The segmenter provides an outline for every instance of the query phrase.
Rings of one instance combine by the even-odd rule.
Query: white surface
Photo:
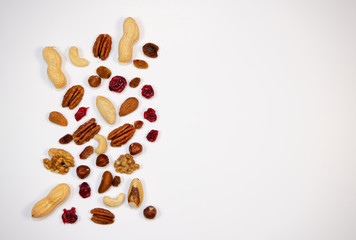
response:
[[[356,81],[356,5],[353,1],[174,1],[46,1],[1,1],[0,11],[1,29],[1,84],[0,88],[1,132],[0,142],[2,165],[0,169],[0,181],[2,192],[0,200],[0,239],[145,239],[323,239],[355,239],[356,161]],[[132,141],[142,141],[145,151],[136,158],[143,167],[131,176],[122,176],[123,181],[119,188],[102,195],[96,193],[103,170],[95,167],[95,157],[82,162],[77,156],[84,146],[77,146],[73,143],[64,147],[76,157],[76,165],[87,163],[93,171],[87,180],[91,186],[93,194],[89,199],[81,199],[77,192],[81,180],[76,177],[74,169],[64,176],[52,173],[44,169],[42,161],[50,147],[61,147],[57,142],[60,137],[75,130],[84,120],[77,124],[73,116],[75,112],[60,106],[65,91],[74,84],[82,84],[86,90],[81,106],[90,106],[87,118],[96,117],[102,126],[101,133],[105,135],[115,127],[140,118],[147,107],[156,108],[159,120],[155,123],[145,122],[144,128],[138,131]],[[94,103],[96,95],[105,95],[119,106],[127,96],[138,96],[139,89],[126,88],[122,94],[108,92],[106,79],[99,89],[90,89],[86,81],[99,65],[109,66],[114,75],[123,75],[129,80],[137,76],[142,78],[142,84],[152,84],[157,92],[152,100],[139,99],[142,106],[134,113],[121,119],[113,126],[108,126],[99,115]],[[116,216],[116,222],[111,226],[95,225],[90,220],[90,208],[104,207],[100,199],[105,195],[114,196],[127,191],[129,183],[134,176],[143,180],[145,195],[143,206],[151,204],[158,207],[158,217],[152,221],[144,219],[141,210],[129,209],[127,203],[117,209],[112,209]],[[134,57],[147,60],[150,66],[148,70],[138,70],[131,65],[122,65],[117,62],[117,45],[122,33],[123,19],[129,16],[135,17],[142,33],[135,47]],[[59,182],[69,183],[73,191],[68,200],[45,219],[35,220],[30,217],[31,207]],[[63,58],[63,69],[68,80],[67,88],[57,91],[46,76],[46,65],[41,55],[42,48],[47,45],[56,46]],[[92,56],[91,49],[96,37],[99,33],[109,33],[113,39],[113,49],[105,63]],[[79,46],[80,54],[91,62],[88,68],[79,68],[70,63],[66,53],[71,45]],[[77,207],[79,219],[75,225],[64,225],[60,218],[63,208]],[[69,119],[69,126],[64,128],[54,125],[47,120],[49,112],[54,110],[62,112]],[[140,47],[149,40],[160,46],[158,59],[147,59],[141,52]],[[161,132],[157,143],[148,143],[144,137],[151,128],[157,129]],[[127,146],[110,150],[111,165],[104,168],[113,171],[112,161],[127,150]],[[97,146],[93,139],[89,144]]]

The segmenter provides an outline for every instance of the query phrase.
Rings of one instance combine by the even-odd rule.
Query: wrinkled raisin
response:
[[[159,49],[160,48],[156,45],[152,43],[147,43],[143,46],[142,50],[143,48],[143,53],[147,56],[153,58],[157,58],[158,54],[157,53]]]
[[[63,209],[62,220],[64,224],[67,223],[72,224],[76,222],[78,218],[78,216],[76,214],[76,210],[73,206],[70,210]]]
[[[115,188],[116,187],[121,183],[121,178],[119,176],[115,176],[112,182],[112,184]]]
[[[135,129],[141,129],[143,125],[143,121],[139,120],[138,120],[134,122],[134,125]]]
[[[134,62],[133,63],[136,68],[142,69],[146,69],[148,68],[148,64],[147,62],[143,60],[136,59],[132,61]]]
[[[129,84],[130,87],[135,88],[139,85],[141,79],[137,77],[133,79],[132,79]]]
[[[144,118],[151,122],[155,122],[157,120],[157,116],[154,109],[150,108],[148,108],[147,111],[144,112]]]
[[[154,97],[154,91],[151,85],[144,85],[142,88],[141,92],[142,96],[148,99],[152,97],[153,95]]]
[[[147,135],[147,137],[146,137],[148,141],[152,142],[156,141],[158,135],[158,131],[156,130],[151,130]]]
[[[109,84],[109,90],[119,93],[121,93],[125,88],[127,84],[127,82],[125,78],[120,76],[116,76],[112,78]]]
[[[90,107],[85,108],[87,107],[80,107],[75,115],[75,117],[76,121],[82,120],[81,119],[85,116],[86,116],[87,111],[89,108]]]
[[[73,138],[71,134],[66,134],[66,135],[59,139],[59,143],[62,144],[66,144],[70,143],[73,139]]]
[[[80,185],[79,186],[80,188],[79,193],[81,197],[85,198],[90,197],[91,193],[91,189],[88,183],[86,182],[84,182]]]
[[[107,79],[111,76],[111,72],[110,69],[107,68],[103,66],[101,66],[97,68],[96,73],[102,78]]]

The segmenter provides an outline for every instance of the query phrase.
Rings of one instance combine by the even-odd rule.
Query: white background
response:
[[[0,214],[0,239],[274,239],[322,239],[356,239],[356,106],[356,1],[200,1],[185,0],[175,1],[44,1],[1,1],[0,12],[0,61],[1,71],[0,100],[1,120]],[[143,143],[144,151],[136,159],[142,168],[130,176],[122,175],[122,184],[99,196],[97,190],[103,170],[114,171],[112,164],[119,155],[128,151],[128,145],[108,151],[111,164],[102,170],[95,166],[95,156],[85,161],[79,159],[78,155],[84,147],[75,145],[61,146],[57,140],[67,133],[72,133],[78,126],[91,117],[95,117],[102,126],[101,134],[106,135],[113,129],[125,123],[141,119],[146,107],[153,107],[158,112],[158,121],[154,123],[145,122],[144,128],[138,131],[130,142],[137,141]],[[138,210],[130,209],[127,203],[112,211],[116,216],[116,222],[110,226],[96,225],[90,221],[90,209],[103,206],[102,199],[103,195],[115,196],[122,192],[126,193],[130,182],[135,176],[142,180],[145,192],[143,206]],[[92,197],[83,200],[78,193],[78,185],[83,181],[77,178],[74,168],[65,176],[46,171],[41,162],[51,147],[61,147],[71,152],[76,159],[76,165],[85,164],[91,167],[92,173],[86,180],[92,188]],[[139,96],[140,89],[126,88],[122,94],[110,92],[106,79],[98,90],[88,87],[87,79],[100,64],[109,67],[115,75],[122,75],[128,80],[141,76],[142,84],[152,84],[156,92],[154,98],[147,100]],[[124,65],[118,63],[117,45],[122,33],[122,22],[128,16],[135,17],[140,29],[140,37],[134,49],[134,57],[146,60],[150,64],[147,70],[135,69],[132,64]],[[114,126],[109,126],[98,113],[94,103],[96,95],[106,95],[117,107],[129,96],[139,97],[140,108],[130,115],[119,119]],[[70,197],[49,216],[41,220],[31,218],[31,207],[61,181],[68,183],[72,191]],[[69,82],[64,90],[56,90],[46,75],[46,65],[40,53],[45,46],[55,46],[63,58],[62,68]],[[65,91],[75,83],[85,86],[85,94],[80,106],[89,106],[88,116],[78,123],[74,119],[75,110],[63,109],[60,104]],[[91,50],[96,37],[100,32],[112,35],[113,45],[109,58],[104,62],[93,57]],[[71,45],[79,46],[81,56],[91,61],[87,68],[77,68],[68,61],[67,52]],[[60,217],[63,208],[77,207],[79,219],[74,225],[63,224]],[[160,46],[158,59],[149,59],[142,54],[141,46],[147,42],[153,42]],[[61,111],[70,123],[66,128],[55,125],[48,121],[50,111]],[[142,215],[142,208],[152,204],[159,210],[156,219],[149,222]],[[157,129],[161,132],[156,143],[149,143],[144,137],[150,129]],[[87,145],[97,146],[93,139]]]

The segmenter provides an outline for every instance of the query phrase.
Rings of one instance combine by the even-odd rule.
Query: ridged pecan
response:
[[[113,147],[119,147],[129,141],[133,136],[135,132],[135,129],[133,125],[127,123],[114,130],[108,135],[107,139],[112,141],[111,142],[110,145]]]
[[[94,57],[98,57],[102,60],[105,60],[108,56],[111,50],[112,39],[110,35],[106,34],[100,34],[97,38],[95,42],[93,47],[93,51]]]
[[[101,128],[99,124],[98,126],[95,121],[96,121],[95,118],[93,118],[88,121],[80,126],[78,128],[73,134],[72,136],[73,136],[74,141],[77,145],[81,145],[87,142],[91,139],[99,132]]]
[[[83,87],[79,85],[74,85],[76,86],[73,86],[69,89],[68,90],[64,96],[62,102],[62,108],[69,107],[69,109],[73,109],[79,104],[83,97],[84,93],[84,89]]]
[[[108,210],[101,208],[95,208],[91,210],[91,212],[93,215],[91,219],[94,222],[98,224],[111,224],[114,222],[114,218],[115,218],[114,214],[112,213]]]

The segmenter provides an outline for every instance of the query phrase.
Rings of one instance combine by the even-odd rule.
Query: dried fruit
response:
[[[113,180],[112,185],[113,187],[117,187],[121,182],[121,178],[119,176],[115,176]]]
[[[74,85],[76,86],[73,86],[69,89],[68,90],[64,96],[62,102],[62,106],[63,108],[68,107],[72,110],[73,109],[79,104],[83,97],[84,93],[84,89],[83,87],[79,85]]]
[[[94,152],[94,148],[91,146],[87,146],[87,148],[86,146],[82,152],[81,152],[79,156],[81,160],[82,159],[86,159]]]
[[[144,118],[151,122],[155,122],[157,120],[157,116],[154,109],[150,108],[148,108],[144,113]]]
[[[96,87],[100,86],[101,82],[101,78],[99,76],[93,75],[89,77],[88,82],[91,87]]]
[[[98,57],[102,60],[105,60],[108,56],[111,50],[112,39],[110,35],[106,34],[100,34],[97,38],[94,44],[93,49],[93,53],[94,57]]]
[[[73,206],[70,210],[63,209],[62,220],[64,224],[68,223],[71,224],[75,223],[77,221],[78,217],[76,214],[76,210]]]
[[[148,141],[152,142],[156,141],[158,135],[158,131],[156,130],[151,130],[147,135],[146,137]]]
[[[111,102],[111,101],[106,98],[102,96],[98,96],[96,99],[96,105],[102,117],[110,124],[114,124],[116,120],[116,110],[114,106]]]
[[[157,213],[157,211],[155,207],[153,206],[150,206],[146,207],[143,211],[144,216],[148,219],[151,219],[155,218],[155,217]]]
[[[77,121],[81,120],[85,115],[86,117],[87,110],[90,108],[88,107],[80,107],[75,115],[75,117],[76,121]]]
[[[61,57],[57,51],[52,47],[45,47],[42,52],[43,57],[47,63],[48,65],[47,70],[47,74],[49,78],[57,89],[63,88],[66,84],[66,80],[65,76],[61,70],[61,64],[62,60]]]
[[[53,123],[57,124],[61,126],[67,126],[68,124],[68,122],[66,118],[60,113],[55,111],[54,111],[49,114],[49,121],[51,121]]]
[[[106,171],[105,171],[102,176],[101,182],[99,187],[98,189],[98,193],[103,193],[109,189],[112,184],[113,178],[113,177],[111,173],[112,172]]]
[[[109,165],[109,160],[108,156],[104,154],[100,154],[100,156],[99,154],[96,160],[96,165],[100,167],[105,167],[108,163]]]
[[[93,118],[88,121],[80,126],[78,128],[73,134],[74,141],[77,145],[81,145],[87,142],[93,138],[100,130],[101,129],[100,125],[97,125],[94,118]]]
[[[154,91],[151,85],[144,85],[142,88],[141,92],[142,96],[148,99],[150,99],[153,95],[154,97]]]
[[[109,133],[107,139],[112,141],[111,142],[110,145],[113,147],[119,147],[124,144],[131,139],[135,132],[135,128],[130,124],[127,123],[122,126],[121,126]]]
[[[81,179],[83,179],[87,177],[90,173],[90,168],[88,166],[84,165],[79,165],[81,166],[78,166],[76,170],[77,176]]]
[[[157,53],[159,49],[159,47],[155,44],[151,43],[147,43],[143,46],[142,50],[143,48],[143,53],[147,56],[153,58],[157,58],[158,54]]]
[[[134,62],[133,63],[136,68],[142,69],[146,69],[148,68],[148,64],[147,62],[143,60],[136,59],[132,61]]]
[[[128,202],[130,207],[135,208],[141,207],[140,206],[143,200],[144,194],[142,184],[138,178],[136,178],[132,180],[128,193]]]
[[[126,99],[122,104],[119,111],[119,116],[125,116],[131,113],[137,109],[139,104],[138,100],[134,97],[129,97],[131,98]]]
[[[140,168],[140,165],[136,163],[132,156],[130,154],[126,154],[124,155],[120,155],[118,159],[115,161],[114,165],[115,171],[123,174],[131,174],[136,170]]]
[[[134,122],[134,125],[135,129],[141,129],[143,125],[143,121],[139,120],[138,120]]]
[[[127,84],[127,82],[125,78],[120,76],[116,76],[112,78],[109,84],[109,90],[119,93],[121,93],[125,88]]]
[[[130,17],[126,18],[123,24],[123,35],[119,43],[119,62],[123,63],[127,63],[131,61],[133,49],[133,44],[138,40],[139,34],[139,29],[134,19]]]
[[[97,68],[96,73],[102,78],[106,79],[110,78],[111,74],[111,70],[104,66],[101,66]]]
[[[130,87],[135,88],[138,86],[141,80],[141,79],[137,77],[133,79],[132,79],[129,84]]]
[[[89,62],[88,60],[79,57],[78,48],[74,46],[71,46],[69,50],[69,57],[71,62],[75,65],[79,67],[83,67],[88,66]]]
[[[70,143],[73,139],[73,138],[71,134],[66,134],[66,135],[59,139],[59,143],[62,144],[66,144]]]
[[[142,145],[139,143],[135,142],[135,143],[130,144],[129,149],[129,151],[131,155],[135,155],[141,152],[142,150]]]
[[[83,182],[80,186],[79,184],[80,190],[79,189],[79,194],[82,198],[86,198],[90,197],[91,193],[91,189],[88,183],[87,182]]]
[[[46,158],[44,159],[43,160],[44,167],[49,170],[56,173],[64,174],[68,173],[69,169],[69,167],[73,167],[74,165],[74,159],[72,155],[66,151],[62,149],[51,148],[50,150],[49,148],[48,154],[51,159]]]
[[[95,208],[91,210],[91,212],[93,215],[91,219],[94,223],[101,224],[111,224],[114,222],[114,218],[115,218],[114,214],[112,213],[108,210],[101,208]]]

